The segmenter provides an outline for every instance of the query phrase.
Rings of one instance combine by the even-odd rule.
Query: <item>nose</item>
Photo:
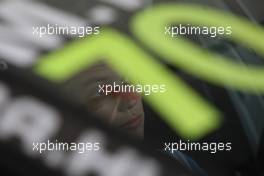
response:
[[[121,112],[123,112],[133,108],[136,104],[139,99],[140,96],[138,94],[134,93],[122,93],[120,96],[121,99],[119,104],[118,109]]]

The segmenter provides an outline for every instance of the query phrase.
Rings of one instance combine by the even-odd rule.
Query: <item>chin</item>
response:
[[[142,124],[142,125],[135,129],[127,131],[128,134],[137,139],[141,139],[140,140],[144,138],[144,124]]]

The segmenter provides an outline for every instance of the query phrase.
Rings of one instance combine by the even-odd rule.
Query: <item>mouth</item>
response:
[[[133,118],[127,122],[121,125],[120,128],[133,129],[138,128],[143,122],[143,120],[142,115],[140,115],[138,116]]]

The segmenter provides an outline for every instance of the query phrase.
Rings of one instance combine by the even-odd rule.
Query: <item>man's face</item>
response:
[[[134,136],[143,137],[144,129],[144,114],[143,109],[142,100],[139,94],[134,93],[114,92],[110,92],[107,96],[104,92],[100,91],[100,86],[109,85],[113,85],[115,81],[115,83],[120,85],[125,83],[120,76],[104,64],[99,64],[92,67],[86,71],[69,81],[68,91],[70,90],[74,94],[85,101],[89,109],[100,117],[108,124],[115,127],[120,129]]]

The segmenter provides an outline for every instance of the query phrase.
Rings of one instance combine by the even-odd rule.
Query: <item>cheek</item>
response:
[[[137,100],[133,105],[133,107],[128,108],[124,109],[126,110],[118,111],[117,115],[119,116],[117,117],[122,117],[128,119],[130,119],[136,117],[140,115],[144,117],[144,114],[143,107],[141,99]]]
[[[113,112],[115,108],[115,101],[111,99],[104,99],[99,102],[101,103],[97,103],[93,108],[92,111],[98,115],[102,118],[107,122],[109,122],[110,119]]]
[[[134,108],[137,112],[138,111],[139,114],[143,114],[143,106],[141,98],[139,98],[136,103]]]

